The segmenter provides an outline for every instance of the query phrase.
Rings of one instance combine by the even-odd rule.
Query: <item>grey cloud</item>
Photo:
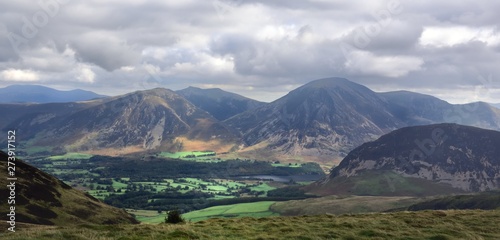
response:
[[[132,49],[127,43],[120,39],[113,38],[112,36],[108,36],[104,33],[93,33],[81,37],[70,43],[70,46],[75,49],[78,58],[82,61],[95,64],[109,71],[112,71],[125,66],[133,65],[139,62],[140,54]]]
[[[500,59],[500,44],[487,44],[477,41],[463,42],[453,46],[423,46],[418,43],[424,28],[431,26],[465,26],[473,28],[493,28],[498,32],[500,19],[496,10],[500,8],[500,2],[482,0],[402,1],[403,12],[393,17],[391,24],[382,27],[378,33],[371,37],[367,46],[357,49],[377,57],[409,57],[423,60],[421,68],[398,77],[389,78],[374,71],[355,70],[346,68],[348,58],[342,50],[342,43],[353,45],[357,27],[378,23],[372,13],[386,8],[387,1],[370,1],[362,4],[344,1],[227,0],[205,1],[121,1],[74,0],[61,7],[57,15],[50,18],[48,24],[40,28],[38,34],[23,45],[19,56],[14,50],[0,26],[0,71],[10,68],[38,71],[47,78],[42,80],[47,84],[64,85],[63,79],[77,78],[78,68],[91,66],[96,75],[95,83],[76,83],[70,80],[67,86],[95,89],[111,89],[121,92],[144,88],[151,75],[142,68],[147,64],[157,67],[158,71],[155,76],[161,80],[159,84],[164,87],[177,89],[191,85],[203,86],[207,85],[226,86],[242,94],[246,89],[258,99],[263,92],[268,92],[267,96],[283,94],[287,89],[317,78],[339,76],[379,89],[432,89],[443,94],[461,88],[472,88],[482,83],[477,80],[478,75],[492,76],[493,82],[489,87],[498,88],[500,69],[496,66]],[[7,30],[21,35],[22,16],[30,17],[42,9],[31,0],[0,2],[0,20]],[[215,1],[229,6],[227,15],[221,17],[214,5]],[[271,33],[284,36],[267,38],[261,36],[266,27],[273,29]],[[66,49],[74,51],[75,57],[62,56]],[[179,71],[179,64],[190,67],[191,71]],[[130,71],[120,70],[124,66],[131,66]],[[292,31],[289,36],[278,31]],[[226,67],[235,65],[228,72]]]

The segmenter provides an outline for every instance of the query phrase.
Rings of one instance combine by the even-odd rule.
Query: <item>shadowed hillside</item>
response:
[[[123,210],[112,207],[105,204],[87,194],[72,188],[61,181],[17,159],[15,162],[15,172],[17,179],[15,183],[15,215],[17,223],[28,223],[46,225],[55,225],[62,226],[84,224],[105,224],[138,223],[135,219]],[[7,156],[4,152],[0,152],[0,167],[3,169],[0,172],[0,196],[2,196],[2,200],[0,204],[0,214],[5,217],[8,213],[7,196],[10,196],[10,190],[6,188],[10,183],[7,179]]]

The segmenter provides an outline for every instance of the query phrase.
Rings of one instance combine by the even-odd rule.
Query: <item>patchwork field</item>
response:
[[[276,201],[308,198],[302,193],[283,191],[278,190],[292,186],[299,187],[303,182],[275,180],[293,176],[312,176],[316,178],[321,177],[323,173],[317,164],[305,163],[285,163],[244,159],[229,159],[221,160],[215,151],[192,151],[171,153],[163,152],[145,157],[133,155],[124,157],[112,157],[73,152],[50,157],[41,157],[30,159],[30,163],[46,172],[51,174],[73,187],[86,192],[108,204],[123,209],[135,209],[139,212],[133,213],[139,221],[147,223],[159,223],[164,221],[166,211],[177,209],[181,212],[185,213],[217,206],[225,206],[213,213],[214,217],[238,217],[251,216],[255,217],[276,215],[269,211],[270,203],[257,210],[227,209],[235,207],[234,204],[248,204],[247,206],[262,206],[263,203],[249,204],[253,202]],[[207,219],[211,214],[203,213],[199,216],[192,217],[194,220]],[[148,160],[148,164],[143,163]]]

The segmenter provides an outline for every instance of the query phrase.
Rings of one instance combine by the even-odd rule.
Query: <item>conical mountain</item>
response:
[[[389,112],[388,103],[374,92],[363,86],[342,78],[329,78],[313,81],[292,91],[284,97],[264,106],[241,114],[227,120],[226,122],[240,131],[243,135],[246,144],[251,145],[266,142],[269,148],[275,149],[288,154],[305,155],[315,155],[344,154],[365,141],[372,140],[386,132],[405,125]]]

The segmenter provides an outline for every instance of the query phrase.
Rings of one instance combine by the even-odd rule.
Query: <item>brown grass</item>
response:
[[[175,140],[183,143],[183,151],[197,151],[210,150],[214,151],[218,153],[223,152],[227,152],[231,150],[231,148],[235,145],[231,144],[223,143],[221,141],[217,140],[211,140],[207,141],[197,140],[188,139],[187,137],[177,137]]]
[[[500,223],[500,211],[462,210],[458,211],[435,211],[407,212],[347,215],[336,216],[332,215],[289,217],[247,218],[235,219],[216,219],[179,225],[132,225],[102,226],[84,225],[79,227],[39,228],[21,228],[16,233],[0,235],[1,239],[9,240],[34,239],[41,240],[48,239],[52,240],[69,239],[99,239],[103,240],[114,239],[128,240],[153,239],[206,239],[243,240],[247,239],[262,240],[275,239],[298,240],[333,239],[455,239],[500,239],[500,231],[498,227]]]

